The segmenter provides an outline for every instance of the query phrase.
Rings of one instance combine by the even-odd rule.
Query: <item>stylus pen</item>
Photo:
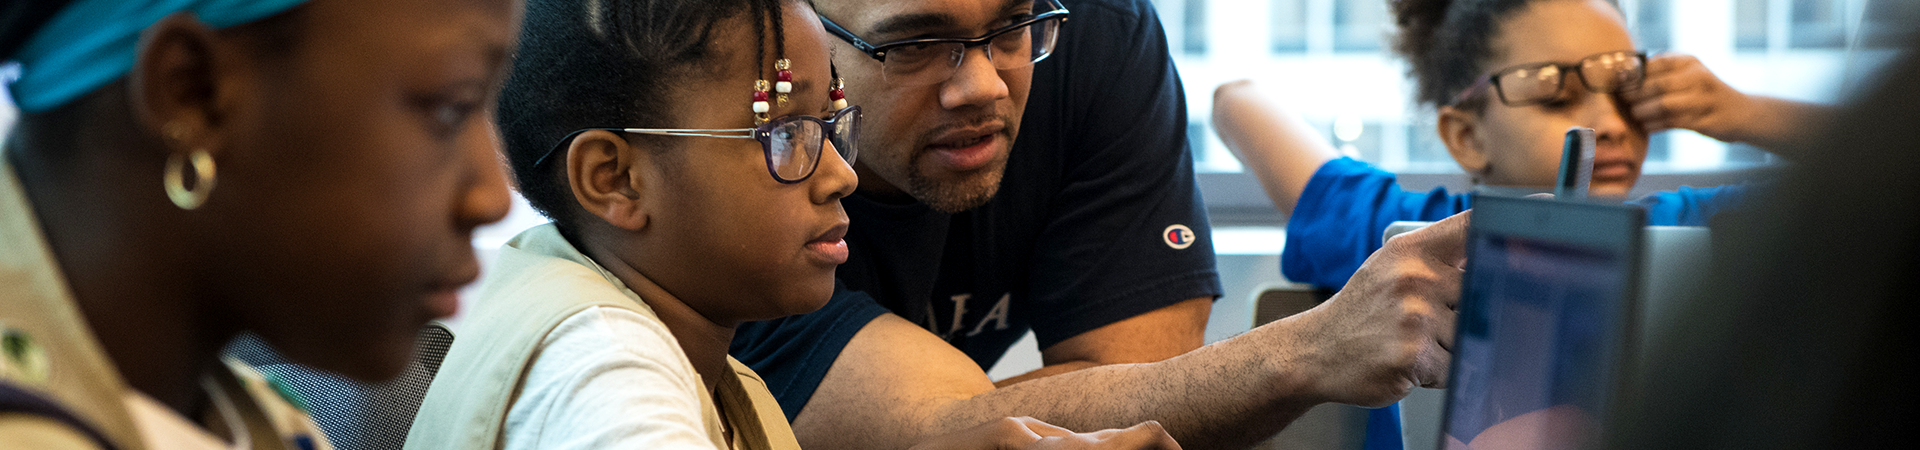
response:
[[[1563,199],[1577,199],[1587,197],[1591,183],[1596,143],[1594,129],[1585,127],[1573,126],[1566,132],[1558,178],[1555,188],[1555,197]]]

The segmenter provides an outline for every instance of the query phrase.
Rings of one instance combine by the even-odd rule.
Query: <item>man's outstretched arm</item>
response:
[[[1211,311],[1212,297],[1200,297],[1173,304],[1079,334],[1041,350],[1044,367],[1030,372],[995,382],[995,386],[1003,388],[1022,382],[1103,365],[1160,361],[1196,350],[1204,343],[1205,327]]]
[[[1189,448],[1243,448],[1271,436],[1314,405],[1329,402],[1382,406],[1404,397],[1414,387],[1444,387],[1464,254],[1467,213],[1392,239],[1362,266],[1344,291],[1319,307],[1174,358],[1153,363],[1098,366],[995,389],[982,370],[963,354],[921,328],[890,314],[869,322],[843,351],[793,425],[804,446],[812,448],[905,448],[924,438],[1007,416],[1029,416],[1070,429],[1120,428],[1155,419]]]

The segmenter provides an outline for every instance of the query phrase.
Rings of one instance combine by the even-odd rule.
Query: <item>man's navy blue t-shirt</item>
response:
[[[918,204],[892,204],[857,193],[842,201],[852,221],[847,237],[851,259],[838,269],[835,296],[818,312],[740,326],[729,352],[761,375],[791,420],[803,407],[852,336],[878,315],[891,312],[930,330],[988,369],[1031,328],[1041,349],[1090,330],[1190,299],[1221,295],[1207,215],[1195,182],[1187,141],[1186,101],[1153,6],[1142,0],[1093,0],[1067,3],[1071,13],[1052,57],[1037,64],[1023,118],[997,196],[980,207],[953,215]]]

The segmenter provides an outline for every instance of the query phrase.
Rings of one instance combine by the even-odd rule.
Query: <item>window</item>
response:
[[[1845,4],[1842,0],[1793,0],[1789,45],[1797,49],[1833,49],[1844,48],[1846,43]]]
[[[1275,53],[1304,53],[1307,49],[1307,0],[1271,0],[1271,51]]]
[[[1671,134],[1656,134],[1649,137],[1646,162],[1651,163],[1670,161],[1672,155],[1670,140]]]
[[[1205,162],[1205,155],[1202,154],[1207,148],[1209,143],[1208,138],[1214,134],[1211,128],[1207,123],[1196,121],[1190,121],[1187,127],[1187,139],[1189,150],[1194,158],[1200,162]]]
[[[1383,49],[1383,40],[1392,30],[1386,2],[1381,0],[1335,0],[1333,13],[1334,37],[1334,51],[1346,52],[1375,51]]]
[[[10,84],[18,77],[20,68],[18,63],[8,62],[0,62],[0,142],[5,142],[10,134],[19,112],[13,103],[10,90],[5,87]]]
[[[1384,152],[1382,124],[1376,121],[1368,121],[1349,116],[1336,119],[1328,134],[1333,137],[1335,146],[1342,154],[1366,161],[1382,161],[1387,158]]]
[[[1186,54],[1198,56],[1206,54],[1208,50],[1207,29],[1206,23],[1207,17],[1207,0],[1185,0],[1183,7],[1182,22],[1182,49]]]
[[[1410,166],[1425,167],[1458,168],[1437,131],[1437,126],[1431,115],[1424,115],[1423,120],[1410,121],[1407,125],[1408,159]]]
[[[1734,16],[1735,48],[1740,51],[1766,51],[1769,46],[1769,0],[1736,0]]]
[[[1671,8],[1667,0],[1637,0],[1635,4],[1634,34],[1638,46],[1642,49],[1657,51],[1670,48],[1672,31],[1670,17]]]
[[[1772,155],[1764,150],[1747,144],[1734,143],[1727,146],[1727,152],[1724,158],[1726,163],[1730,165],[1751,165],[1762,164],[1772,162]]]

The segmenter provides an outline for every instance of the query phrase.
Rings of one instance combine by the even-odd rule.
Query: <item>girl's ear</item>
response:
[[[224,146],[220,126],[241,95],[236,90],[248,84],[232,79],[245,76],[235,58],[244,58],[229,46],[218,45],[215,32],[188,14],[173,14],[153,25],[140,39],[134,66],[127,77],[131,114],[143,127],[168,140],[171,147],[189,147],[218,154]]]
[[[1450,154],[1463,169],[1477,180],[1484,178],[1489,168],[1489,158],[1476,136],[1478,123],[1480,116],[1471,112],[1448,106],[1442,106],[1437,117],[1437,131]]]
[[[587,212],[620,229],[638,231],[646,226],[651,212],[639,190],[646,189],[642,180],[632,176],[640,155],[644,150],[635,148],[623,137],[611,131],[593,130],[578,135],[570,142],[565,160],[567,177],[576,201]]]

